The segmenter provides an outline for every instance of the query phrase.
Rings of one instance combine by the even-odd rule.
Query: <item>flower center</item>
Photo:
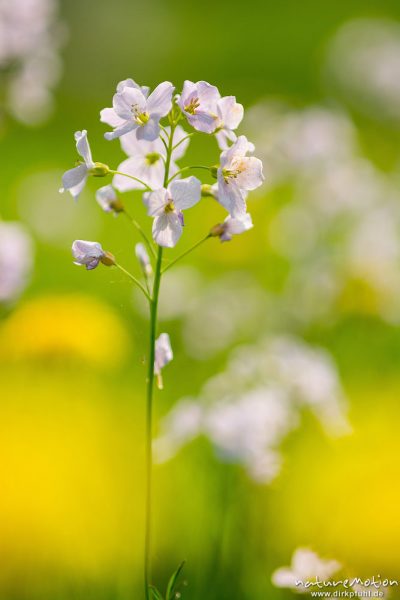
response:
[[[184,110],[188,113],[192,115],[193,115],[196,113],[196,109],[200,106],[200,103],[198,98],[192,98],[189,103],[185,107],[184,105]]]
[[[153,152],[151,153],[150,153],[145,156],[146,161],[149,166],[153,165],[157,163],[161,157],[159,153]]]
[[[173,200],[170,200],[165,206],[164,210],[167,214],[175,211],[175,206]]]
[[[132,105],[131,110],[133,117],[134,121],[140,126],[143,126],[149,121],[150,117],[149,113],[145,111],[144,112],[140,112],[138,105],[134,104],[136,105]]]

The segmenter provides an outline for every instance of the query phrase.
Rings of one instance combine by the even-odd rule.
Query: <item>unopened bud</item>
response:
[[[100,259],[103,265],[108,266],[114,266],[116,263],[115,258],[113,254],[107,251],[105,251],[103,255]]]
[[[110,172],[110,168],[105,164],[99,162],[95,162],[93,167],[89,172],[95,177],[103,177],[109,174]]]
[[[201,196],[204,197],[215,197],[215,193],[212,186],[208,184],[203,184],[201,187]]]
[[[219,167],[219,165],[215,165],[211,167],[210,168],[210,172],[213,178],[217,179]]]
[[[210,231],[210,236],[213,237],[219,237],[223,234],[225,229],[224,224],[220,223],[212,227]]]

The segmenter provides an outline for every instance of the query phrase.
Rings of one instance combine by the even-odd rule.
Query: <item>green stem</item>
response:
[[[139,287],[149,301],[151,302],[152,299],[148,292],[141,282],[123,267],[119,264],[115,262],[115,266],[121,271]]]
[[[147,385],[146,437],[146,504],[145,527],[145,561],[144,565],[145,595],[146,600],[150,600],[150,564],[151,542],[151,523],[152,501],[152,433],[153,427],[152,422],[153,404],[154,382],[155,344],[157,332],[157,321],[158,301],[161,278],[161,269],[163,248],[159,246],[154,280],[153,295],[150,305],[150,338],[149,359]]]
[[[145,527],[145,544],[144,573],[145,595],[146,600],[150,600],[150,570],[151,540],[152,486],[152,466],[153,462],[152,457],[153,406],[154,380],[155,346],[157,330],[157,321],[158,303],[162,272],[162,264],[163,248],[159,245],[154,279],[153,292],[150,304],[150,339],[147,387],[146,433],[146,482]],[[168,142],[165,165],[164,182],[164,187],[167,187],[173,144],[173,139],[176,123],[172,122]]]
[[[184,142],[189,139],[195,134],[191,133],[187,135],[174,145],[172,149],[173,151],[177,148]]]
[[[194,250],[202,244],[207,240],[212,237],[211,234],[206,234],[208,235],[201,239],[191,247],[176,258],[167,265],[162,270],[162,274],[163,274],[170,268],[175,264]]]
[[[168,179],[167,184],[168,184],[179,175],[184,172],[191,169],[203,169],[209,171],[210,171],[210,167],[209,167],[202,165],[193,165],[191,166],[187,166],[182,168],[178,171],[171,177]]]
[[[139,183],[144,186],[144,188],[148,191],[153,191],[151,187],[150,187],[142,180],[138,178],[128,174],[118,171],[114,170],[110,170],[109,173],[117,175],[119,175],[127,177]]]
[[[147,247],[154,258],[158,257],[157,256],[156,252],[153,246],[148,238],[146,234],[138,222],[127,212],[125,208],[124,208],[122,212],[126,217],[134,226],[138,231],[142,237],[147,246]]]

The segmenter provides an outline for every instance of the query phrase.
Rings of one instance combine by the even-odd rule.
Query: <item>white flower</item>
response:
[[[65,172],[62,178],[62,182],[63,186],[59,189],[62,194],[67,189],[75,200],[78,198],[84,187],[90,170],[95,168],[95,164],[93,161],[91,151],[87,137],[87,130],[82,131],[77,131],[74,135],[76,143],[76,148],[79,154],[83,159],[85,163],[77,165],[76,167]]]
[[[233,236],[233,235],[237,235],[249,230],[253,227],[252,219],[250,213],[244,213],[246,214],[241,214],[236,217],[228,216],[223,223],[216,226],[211,230],[211,235],[216,237],[218,236],[222,242],[231,241]]]
[[[162,333],[158,338],[155,343],[155,352],[154,373],[157,378],[159,388],[162,389],[163,386],[161,374],[162,369],[173,360],[173,353],[170,341],[169,335],[166,333]]]
[[[96,199],[101,208],[106,212],[120,212],[120,209],[118,201],[117,195],[112,185],[108,185],[100,188],[96,191]]]
[[[135,246],[135,254],[145,276],[148,277],[152,276],[153,271],[150,259],[144,244],[138,242]]]
[[[201,182],[194,176],[181,180],[173,181],[167,189],[163,188],[152,192],[145,193],[143,198],[148,210],[148,215],[155,217],[153,224],[153,238],[158,245],[168,247],[174,247],[181,236],[184,223],[182,210],[192,207],[200,200],[201,194]]]
[[[163,184],[164,174],[164,162],[166,159],[166,153],[165,146],[159,137],[155,141],[138,140],[135,132],[131,132],[121,137],[121,145],[126,154],[130,157],[122,162],[118,167],[118,171],[131,175],[145,182],[150,188],[155,189],[161,188]],[[188,134],[179,126],[175,129],[174,136],[174,145],[179,144],[172,153],[170,167],[170,175],[174,175],[178,169],[174,161],[179,160],[184,154],[189,143],[189,139],[182,141]],[[143,189],[142,184],[122,175],[115,175],[113,179],[113,184],[115,188],[122,192],[137,189]],[[165,127],[169,134],[170,127]]]
[[[217,101],[217,112],[218,118],[217,123],[217,127],[215,135],[220,148],[224,150],[228,148],[228,142],[236,142],[237,137],[233,130],[236,130],[243,118],[244,110],[242,105],[236,102],[236,98],[233,96],[226,96]]]
[[[75,260],[74,263],[79,266],[84,265],[88,271],[96,268],[101,261],[105,266],[110,266],[115,263],[113,256],[109,253],[104,251],[100,243],[80,240],[73,241],[72,249],[72,253]]]
[[[0,222],[0,303],[6,303],[15,300],[23,290],[29,278],[32,269],[33,257],[33,251],[32,242],[25,230],[20,224],[12,222]]]
[[[200,81],[196,83],[186,80],[183,87],[182,93],[178,98],[178,103],[183,113],[186,117],[189,123],[198,131],[210,134],[214,132],[218,125],[217,103],[220,99],[220,95],[217,88],[204,81]]]
[[[119,137],[131,131],[135,130],[138,139],[144,139],[150,141],[155,140],[159,135],[160,130],[159,123],[160,118],[166,116],[171,109],[172,105],[172,95],[175,87],[169,82],[162,82],[148,97],[146,93],[147,89],[140,88],[131,80],[127,80],[125,87],[120,84],[119,88],[113,98],[113,108],[101,110],[101,120],[114,127],[114,131],[105,133],[106,140],[111,140]]]
[[[235,217],[246,212],[246,205],[244,191],[250,191],[255,189],[261,185],[264,179],[262,162],[258,158],[246,156],[248,152],[253,151],[254,147],[245,136],[239,136],[236,142],[227,150],[221,153],[221,163],[217,173],[218,181],[218,196],[217,200],[227,209],[231,216]]]
[[[274,585],[278,587],[295,589],[300,592],[305,592],[311,588],[304,586],[307,581],[313,582],[317,578],[322,582],[330,579],[341,567],[340,563],[334,560],[326,560],[322,559],[314,552],[306,548],[298,548],[294,553],[292,559],[292,563],[290,567],[283,567],[276,570],[272,576],[272,581]]]

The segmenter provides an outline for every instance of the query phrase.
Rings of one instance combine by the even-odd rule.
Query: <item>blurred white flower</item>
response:
[[[210,233],[214,237],[219,237],[222,243],[223,242],[231,241],[234,235],[238,235],[247,231],[251,229],[253,226],[251,215],[248,213],[238,215],[237,217],[228,216],[223,223],[219,224],[212,228]]]
[[[59,21],[57,0],[0,0],[0,71],[4,88],[3,93],[7,110],[20,121],[27,124],[38,124],[44,121],[52,111],[53,105],[52,91],[59,79],[61,71],[61,62],[58,51],[65,41],[65,25]]]
[[[97,202],[102,209],[106,212],[114,212],[114,214],[120,211],[122,207],[119,207],[118,202],[118,198],[116,193],[112,185],[107,185],[100,188],[96,191],[96,198]]]
[[[32,240],[23,227],[19,223],[0,221],[0,303],[10,303],[17,299],[28,283],[32,270],[34,253]]]
[[[282,462],[280,444],[299,423],[299,417],[302,407],[308,407],[315,415],[329,434],[342,435],[350,430],[346,415],[346,402],[335,367],[327,353],[320,349],[315,349],[296,339],[284,337],[263,340],[258,345],[241,348],[234,353],[225,371],[214,377],[205,384],[197,401],[193,399],[180,401],[161,423],[160,434],[155,447],[160,461],[168,460],[185,444],[198,435],[205,435],[211,442],[221,460],[241,463],[253,479],[261,483],[268,483],[276,477],[280,470]]]
[[[344,24],[334,36],[328,47],[326,70],[326,78],[330,85],[359,110],[365,111],[374,119],[387,119],[399,121],[400,117],[400,26],[397,22],[383,19],[358,19]]]
[[[135,254],[137,259],[146,278],[151,277],[153,273],[152,265],[147,251],[143,243],[137,243],[135,246]]]
[[[327,581],[336,573],[341,569],[341,564],[335,560],[326,560],[321,558],[314,552],[307,548],[297,548],[293,555],[291,566],[277,569],[272,576],[272,582],[276,587],[289,588],[299,592],[308,592],[316,588],[304,585],[308,582],[314,582],[317,578],[322,582]]]

